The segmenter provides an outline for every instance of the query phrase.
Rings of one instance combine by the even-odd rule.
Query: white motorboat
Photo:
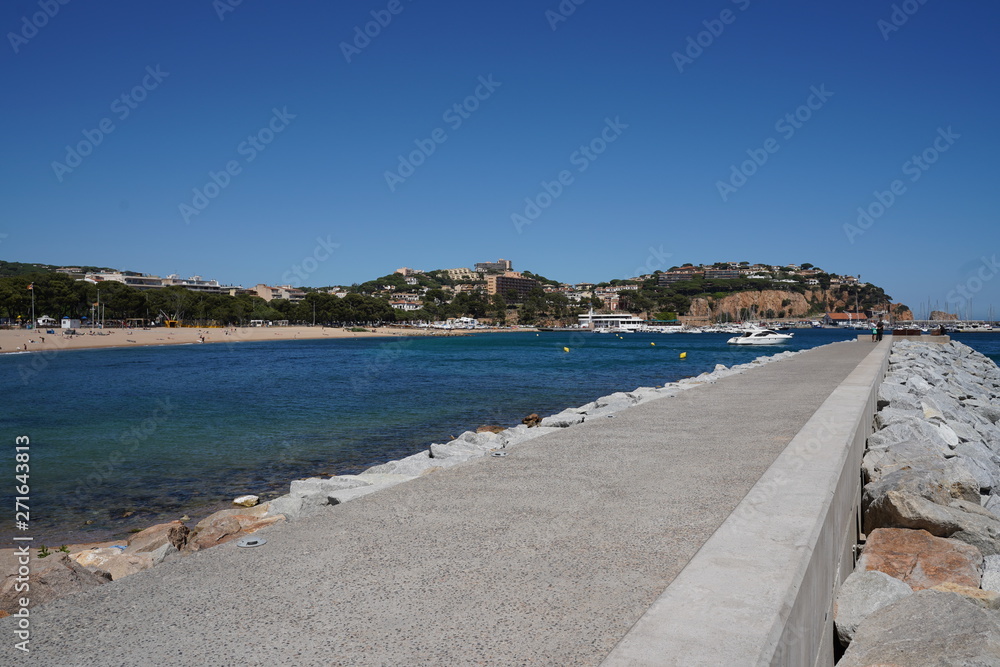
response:
[[[781,333],[767,329],[758,329],[744,332],[741,336],[738,336],[728,339],[727,343],[735,345],[770,345],[783,343],[793,338],[793,334]]]

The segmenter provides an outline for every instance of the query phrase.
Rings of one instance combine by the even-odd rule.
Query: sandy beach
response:
[[[76,335],[66,335],[61,329],[53,329],[53,334],[46,333],[46,329],[28,330],[18,329],[0,330],[0,354],[98,348],[186,344],[290,340],[431,335],[440,336],[465,334],[451,331],[416,329],[397,327],[385,327],[356,332],[341,328],[298,326],[289,327],[173,328],[78,330]]]

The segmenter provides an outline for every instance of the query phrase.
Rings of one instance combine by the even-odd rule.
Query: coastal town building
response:
[[[447,269],[445,271],[449,279],[460,282],[481,280],[482,276],[478,273],[466,267]]]
[[[282,299],[294,302],[302,301],[307,296],[305,292],[297,288],[287,285],[274,287],[263,284],[258,284],[254,289],[258,296],[268,302],[277,299]]]
[[[176,286],[183,287],[189,290],[198,292],[218,294],[228,294],[230,290],[238,286],[221,286],[217,280],[205,280],[200,276],[193,276],[186,279],[182,279],[176,274],[172,274],[162,279],[162,286]]]
[[[502,274],[488,275],[487,280],[487,291],[489,295],[499,294],[509,301],[523,302],[530,290],[540,284],[536,280],[524,277],[520,272],[507,271]]]
[[[140,290],[149,289],[154,289],[163,287],[162,278],[152,275],[126,271],[112,272],[103,271],[99,272],[86,273],[82,279],[93,284],[97,284],[103,282],[116,282],[128,285]]]
[[[740,278],[740,273],[738,270],[728,269],[706,269],[703,276],[707,279],[736,279]]]
[[[691,280],[697,276],[703,275],[703,271],[699,271],[693,267],[686,267],[669,271],[659,274],[658,283],[661,286],[670,285],[677,282]]]
[[[391,307],[398,310],[407,311],[415,311],[420,309],[424,305],[420,302],[413,302],[406,300],[398,299],[389,301]]]
[[[849,312],[831,313],[827,312],[823,319],[823,323],[827,325],[837,325],[841,326],[859,323],[863,323],[869,321],[869,316],[862,312]]]
[[[501,258],[496,261],[498,262],[483,262],[475,264],[475,271],[481,273],[497,273],[512,272],[512,262]]]
[[[399,274],[405,277],[418,274],[423,274],[425,271],[414,269],[407,267],[402,267],[394,271],[394,273]]]

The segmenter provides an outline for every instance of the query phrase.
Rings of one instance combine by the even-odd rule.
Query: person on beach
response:
[[[883,321],[879,320],[876,330],[877,334],[876,339],[878,341],[882,341],[884,329],[884,325]]]

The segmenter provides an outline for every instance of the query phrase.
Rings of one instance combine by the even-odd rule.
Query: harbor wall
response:
[[[892,340],[888,338],[875,345],[853,372],[836,388],[717,531],[603,662],[608,667],[623,665],[706,665],[739,664],[828,667],[834,664],[833,602],[838,588],[854,568],[854,549],[860,532],[861,462],[867,437],[872,432],[879,385],[886,372]]]

